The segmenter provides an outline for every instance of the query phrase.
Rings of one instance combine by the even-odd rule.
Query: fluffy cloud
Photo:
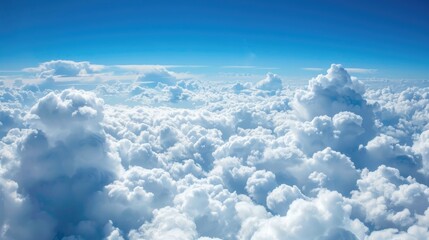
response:
[[[129,235],[129,239],[160,239],[181,239],[179,240],[196,239],[197,233],[195,223],[185,215],[181,214],[177,209],[167,207],[156,211],[153,221],[150,223],[145,224],[136,231],[131,231]]]
[[[89,74],[101,71],[105,67],[102,65],[96,65],[86,61],[81,62],[77,62],[68,60],[55,60],[47,62],[41,63],[38,67],[30,68],[25,68],[24,71],[37,73],[40,78],[43,78],[55,76],[62,76],[67,77],[80,76]]]
[[[273,190],[267,197],[267,207],[276,214],[285,215],[288,211],[290,204],[296,200],[297,199],[306,199],[306,196],[303,195],[297,186],[291,186],[284,184],[282,184]]]
[[[358,215],[362,215],[365,221],[372,227],[377,230],[387,228],[406,229],[414,224],[419,214],[424,214],[425,210],[429,208],[428,196],[429,198],[429,189],[426,185],[416,182],[416,180],[410,177],[406,178],[402,177],[397,169],[388,167],[382,165],[374,172],[364,169],[361,174],[361,178],[357,182],[358,190],[352,192],[352,200],[357,206],[356,210]]]
[[[398,140],[393,137],[383,134],[375,137],[370,141],[361,149],[363,161],[365,161],[365,166],[373,170],[381,165],[385,165],[393,167],[400,169],[402,174],[406,176],[411,175],[420,179],[420,175],[417,171],[421,171],[421,162],[420,157],[415,155],[410,146],[401,145]]]
[[[151,69],[145,72],[137,78],[137,82],[141,84],[142,85],[150,87],[155,87],[159,84],[170,85],[175,85],[178,80],[174,73],[170,71],[163,67],[161,67],[157,68]]]
[[[426,130],[421,134],[413,146],[413,148],[417,153],[421,154],[422,158],[422,169],[420,170],[424,175],[429,176],[429,130]]]
[[[332,65],[327,72],[310,80],[308,86],[289,89],[276,74],[267,74],[266,78],[253,85],[249,83],[226,84],[192,81],[161,66],[139,69],[140,77],[136,80],[103,82],[91,91],[72,89],[50,91],[49,85],[62,76],[81,76],[100,71],[97,66],[86,62],[52,61],[32,70],[53,78],[37,85],[0,86],[0,239],[7,239],[92,239],[383,239],[427,239],[429,218],[428,159],[428,88],[410,88],[397,92],[388,88],[367,90],[340,65]]]
[[[7,221],[8,228],[3,231],[4,237],[14,239],[26,239],[30,236],[34,236],[40,227],[46,232],[43,238],[51,238],[57,236],[79,235],[83,237],[95,237],[98,233],[99,224],[84,218],[88,202],[92,195],[101,189],[119,175],[122,168],[116,154],[109,152],[109,143],[106,138],[101,127],[102,113],[102,101],[90,93],[74,90],[67,90],[58,95],[52,93],[40,99],[30,111],[31,116],[30,120],[37,129],[27,131],[10,136],[14,146],[11,150],[15,155],[11,161],[18,161],[7,170],[14,173],[6,181],[15,185],[14,193],[20,200],[22,207],[9,213]],[[26,221],[28,227],[25,231],[20,230],[21,225],[16,223]],[[33,220],[28,220],[28,214],[40,216]]]
[[[363,118],[363,123],[364,128],[369,129],[371,127],[373,119],[372,115],[373,115],[371,108],[363,97],[364,89],[362,82],[352,79],[345,69],[340,65],[332,64],[326,75],[318,75],[317,77],[310,80],[307,90],[302,90],[298,91],[293,100],[292,105],[298,117],[306,120],[310,120],[317,116],[327,115],[328,116],[332,116],[343,111],[348,111],[357,114]]]
[[[268,194],[270,192],[275,188],[277,184],[275,179],[275,175],[271,172],[262,170],[261,170],[254,172],[248,179],[246,185],[246,189],[249,194],[256,202],[260,203],[265,204],[265,201]]]
[[[343,199],[341,195],[335,192],[321,191],[316,198],[306,200],[301,198],[296,200],[291,204],[287,213],[284,217],[278,216],[266,219],[261,219],[257,226],[253,229],[254,233],[248,238],[255,239],[311,239],[336,239],[336,237],[343,236],[341,239],[350,239],[363,238],[367,230],[364,224],[357,219],[350,219],[352,207]]]
[[[87,92],[72,90],[66,90],[58,94],[51,92],[39,100],[30,110],[29,120],[38,128],[51,135],[58,135],[79,134],[79,131],[86,131],[97,132],[102,130],[100,124],[103,117],[103,107],[104,103],[102,99],[95,97],[95,94]],[[64,127],[64,123],[67,123],[67,127]]]
[[[268,73],[264,79],[256,83],[255,87],[258,89],[266,91],[274,92],[282,89],[283,87],[282,83],[282,79],[277,75],[276,74]]]
[[[7,134],[7,132],[11,129],[15,128],[22,127],[22,119],[21,121],[22,115],[21,117],[22,112],[19,109],[9,108],[5,106],[0,111],[0,137],[2,137]]]

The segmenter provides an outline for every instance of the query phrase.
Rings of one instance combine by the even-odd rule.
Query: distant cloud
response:
[[[375,69],[361,68],[344,68],[350,73],[366,74],[370,74],[375,73],[379,70]]]
[[[324,69],[323,68],[309,67],[304,67],[306,68],[302,68],[302,70],[309,71],[323,71]]]
[[[20,72],[35,73],[39,78],[58,77],[85,77],[105,75],[106,79],[109,79],[109,76],[118,76],[129,75],[129,71],[136,72],[133,74],[142,73],[147,73],[157,71],[162,71],[173,68],[203,68],[208,66],[202,65],[152,65],[146,64],[124,65],[107,65],[93,64],[87,61],[78,62],[69,60],[54,60],[52,61],[44,62],[35,67],[31,67],[25,68],[20,71],[2,71],[6,73],[15,72]]]
[[[249,65],[228,65],[226,66],[221,66],[221,68],[232,69],[251,69],[268,70],[275,70],[280,68],[274,67],[264,67]]]
[[[26,72],[32,72],[38,74],[38,76],[42,78],[56,76],[63,76],[68,77],[83,76],[94,73],[99,72],[104,69],[105,69],[105,65],[100,65],[92,64],[88,61],[78,62],[67,60],[55,60],[51,61],[42,63],[37,67],[24,68],[23,71]]]
[[[282,80],[278,75],[270,73],[267,73],[265,78],[260,81],[256,83],[256,88],[261,90],[273,92],[280,90],[283,88],[282,84]]]
[[[179,80],[192,78],[193,77],[189,74],[184,74],[173,72],[162,66],[157,66],[150,68],[148,67],[143,70],[145,71],[141,71],[140,74],[137,79],[137,82],[144,85],[152,87],[156,87],[158,84],[169,85],[175,85]]]
[[[257,69],[266,70],[277,70],[281,68],[276,67],[257,67]]]
[[[229,65],[227,66],[222,66],[222,68],[226,68],[237,69],[249,69],[256,68],[256,66],[244,65]]]
[[[18,73],[22,71],[23,70],[0,70],[0,73]]]
[[[368,74],[374,73],[378,71],[377,69],[361,68],[344,68],[346,69],[348,73]],[[302,70],[309,71],[323,71],[324,69],[325,68],[311,67],[304,67],[306,68],[301,68]]]
[[[137,64],[135,65],[113,65],[108,67],[112,68],[116,68],[126,70],[143,72],[148,71],[155,69],[168,68],[166,69],[173,68],[204,68],[208,66],[202,65],[149,65],[141,64]]]

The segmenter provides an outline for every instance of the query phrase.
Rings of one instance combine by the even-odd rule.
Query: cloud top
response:
[[[127,81],[100,81],[94,89],[84,90],[79,87],[52,90],[41,85],[18,84],[14,86],[0,85],[0,224],[0,239],[80,239],[321,239],[425,239],[429,238],[428,138],[429,88],[410,88],[396,92],[391,88],[371,89],[349,74],[348,69],[333,63],[326,73],[313,77],[305,87],[290,87],[276,74],[268,73],[265,78],[255,84],[242,82],[226,83],[193,80],[160,66],[138,69],[139,77]],[[99,71],[86,62],[54,62],[40,66],[38,72],[52,77],[45,80],[47,85],[52,84],[61,76],[77,76]]]

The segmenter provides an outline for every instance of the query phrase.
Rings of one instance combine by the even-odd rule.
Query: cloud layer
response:
[[[126,82],[110,81],[101,83],[89,91],[75,88],[57,89],[54,83],[43,88],[26,85],[12,87],[0,85],[0,239],[85,239],[382,239],[429,239],[429,118],[429,88],[410,88],[396,92],[390,88],[366,89],[363,83],[350,76],[347,70],[340,65],[333,64],[326,73],[311,79],[306,87],[292,89],[285,85],[280,76],[269,73],[257,83],[216,84],[186,79],[163,67],[146,70],[134,81]],[[32,70],[44,76],[76,76],[99,70],[87,62],[52,61]]]

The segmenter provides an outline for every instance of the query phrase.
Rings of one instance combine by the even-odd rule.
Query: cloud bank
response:
[[[351,77],[344,67],[334,63],[326,73],[311,79],[305,87],[292,88],[285,85],[279,76],[271,73],[255,84],[247,83],[221,84],[184,79],[174,72],[162,67],[147,69],[136,79],[126,83],[115,81],[100,82],[93,90],[73,88],[57,89],[53,86],[42,89],[29,86],[0,86],[0,239],[93,239],[429,239],[429,118],[429,88],[408,88],[402,91],[394,91],[390,88],[367,89],[362,82]],[[97,67],[85,62],[52,61],[32,70],[44,76],[76,76],[98,71]]]

